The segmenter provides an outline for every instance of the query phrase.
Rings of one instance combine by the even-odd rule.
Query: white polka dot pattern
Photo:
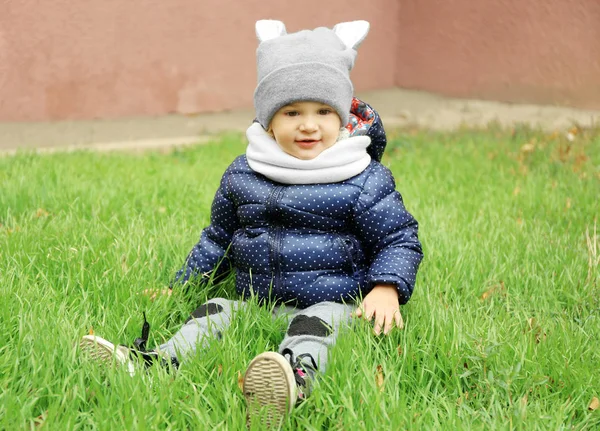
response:
[[[417,222],[406,210],[390,171],[375,160],[360,174],[343,182],[331,184],[285,185],[273,182],[250,169],[245,156],[240,156],[227,168],[213,202],[210,226],[203,230],[200,240],[189,254],[186,263],[176,276],[175,282],[184,283],[193,280],[204,279],[215,269],[217,278],[235,267],[237,291],[244,296],[254,293],[261,298],[268,297],[302,307],[325,301],[350,301],[360,292],[366,294],[376,283],[391,283],[397,286],[400,304],[406,303],[411,296],[422,255]],[[378,139],[385,147],[385,136],[379,120],[373,130],[384,135]]]

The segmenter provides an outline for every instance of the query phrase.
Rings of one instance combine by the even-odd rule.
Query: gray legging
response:
[[[315,360],[321,373],[326,370],[328,348],[334,344],[339,333],[340,325],[350,321],[354,306],[331,302],[321,302],[304,309],[298,309],[291,307],[276,308],[274,312],[276,316],[283,314],[288,318],[289,324],[284,338],[279,347],[279,353],[288,347],[296,357],[301,354],[309,353]],[[234,301],[215,297],[195,310],[183,326],[169,341],[158,348],[159,351],[166,352],[180,362],[187,356],[194,354],[197,347],[206,343],[209,338],[219,338],[221,334],[229,325],[234,314],[246,305],[243,301]]]

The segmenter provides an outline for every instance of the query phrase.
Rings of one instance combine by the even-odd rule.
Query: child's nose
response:
[[[314,131],[318,128],[317,124],[315,120],[311,118],[307,118],[300,124],[300,129],[303,131],[309,132]]]

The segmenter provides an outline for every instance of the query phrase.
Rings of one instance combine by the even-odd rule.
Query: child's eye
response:
[[[294,117],[300,114],[299,113],[298,111],[286,111],[285,114],[287,116]]]
[[[329,109],[321,109],[318,111],[319,115],[327,115],[331,113],[332,111]]]

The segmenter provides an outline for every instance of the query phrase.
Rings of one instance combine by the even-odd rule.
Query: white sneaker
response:
[[[84,352],[92,359],[101,363],[110,364],[114,361],[119,367],[124,367],[127,372],[133,377],[135,374],[135,369],[134,364],[130,357],[130,349],[125,346],[120,345],[116,346],[110,342],[100,337],[93,335],[84,335],[80,342],[80,349]]]
[[[294,407],[298,398],[298,388],[292,367],[287,359],[279,353],[273,352],[265,352],[255,357],[250,363],[245,374],[243,388],[243,394],[246,399],[248,411],[247,418],[249,425],[254,421],[262,419],[261,423],[267,427],[279,426],[282,420]],[[261,413],[264,408],[267,412]]]

